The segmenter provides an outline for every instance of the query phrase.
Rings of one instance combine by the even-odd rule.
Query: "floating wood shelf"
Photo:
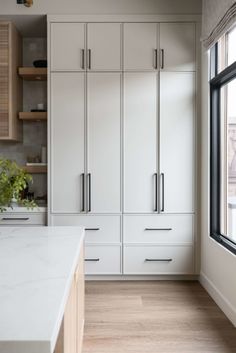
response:
[[[20,120],[29,121],[46,121],[47,119],[47,112],[19,112],[19,118]]]
[[[23,166],[23,169],[27,172],[31,174],[43,174],[47,173],[47,166]]]
[[[47,68],[43,68],[27,67],[20,67],[19,69],[18,67],[18,72],[19,76],[23,78],[24,80],[35,81],[46,81],[47,79]]]

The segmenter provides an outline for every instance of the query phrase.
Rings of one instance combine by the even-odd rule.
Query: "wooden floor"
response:
[[[198,282],[161,281],[129,282],[86,282],[86,305],[85,332],[83,353],[185,353],[236,353],[236,330]]]

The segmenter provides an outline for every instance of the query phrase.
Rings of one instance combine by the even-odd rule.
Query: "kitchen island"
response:
[[[82,343],[84,312],[84,287],[83,256],[84,228],[78,227],[0,227],[0,353],[71,353],[80,352]]]

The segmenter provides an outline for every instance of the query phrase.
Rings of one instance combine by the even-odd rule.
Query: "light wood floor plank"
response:
[[[86,299],[85,330],[83,353],[236,353],[236,330],[198,282],[170,281],[141,281],[103,282],[86,282]]]

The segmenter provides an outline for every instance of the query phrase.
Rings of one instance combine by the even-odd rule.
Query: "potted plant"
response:
[[[0,158],[0,212],[6,211],[6,207],[12,207],[15,202],[20,206],[23,206],[29,208],[33,208],[37,206],[34,200],[30,200],[26,198],[24,198],[23,193],[26,188],[27,188],[29,183],[32,183],[32,176],[26,172],[23,168],[19,167],[15,162],[7,159]]]

